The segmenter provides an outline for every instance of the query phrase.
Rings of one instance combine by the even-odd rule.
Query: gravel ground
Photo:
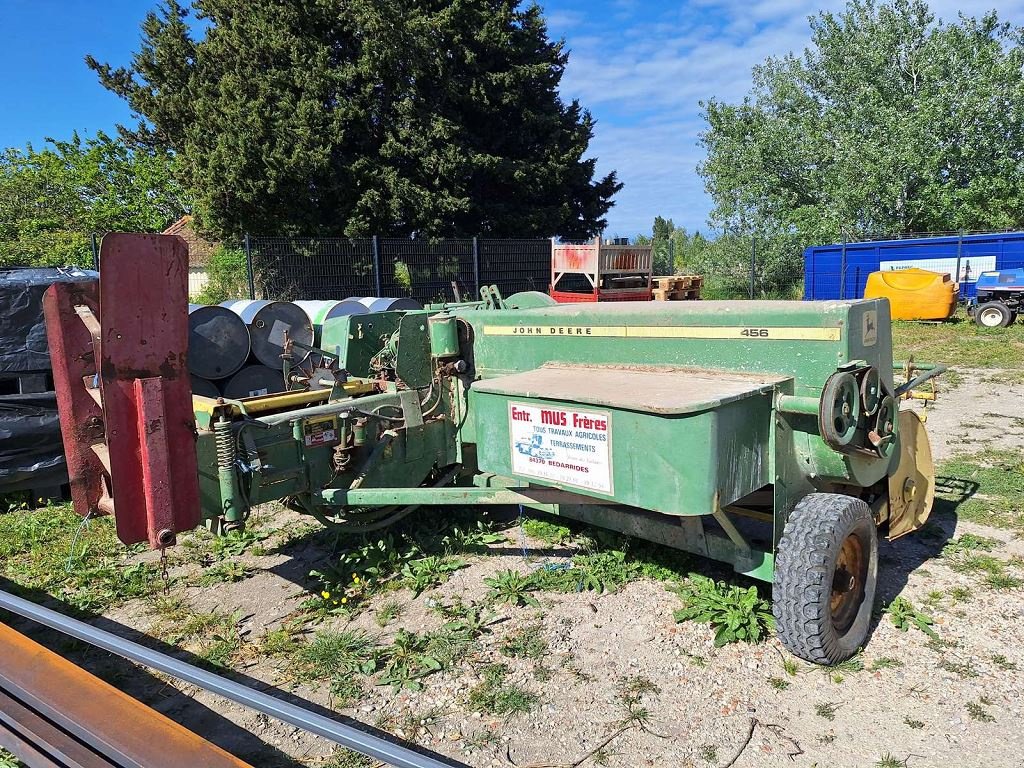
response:
[[[902,632],[884,615],[878,622],[860,659],[863,669],[824,670],[792,659],[775,640],[716,648],[708,625],[675,622],[671,613],[681,602],[664,584],[646,578],[599,596],[592,592],[539,594],[542,607],[498,605],[494,622],[465,659],[425,679],[419,692],[371,685],[353,706],[336,708],[326,681],[298,678],[287,654],[267,655],[264,640],[299,614],[310,596],[305,576],[324,560],[323,538],[296,530],[307,525],[288,511],[273,512],[264,528],[289,531],[288,545],[275,554],[272,536],[259,551],[234,558],[251,569],[236,582],[196,585],[203,566],[183,558],[171,572],[184,586],[173,586],[170,598],[190,612],[230,614],[242,641],[229,658],[237,673],[403,737],[474,766],[828,766],[1024,766],[1024,685],[1024,590],[986,587],[985,572],[956,570],[954,559],[939,556],[947,540],[968,533],[997,541],[989,555],[1004,562],[1009,572],[1024,577],[1024,543],[1013,530],[959,520],[951,506],[932,518],[928,532],[881,545],[880,592],[885,604],[900,594],[934,618],[937,642],[915,627]],[[124,674],[122,686],[257,765],[372,765],[333,753],[329,743],[201,692],[153,677]],[[543,542],[523,538],[514,524],[507,543],[494,544],[440,587],[416,596],[407,589],[379,596],[354,618],[330,616],[296,631],[300,643],[328,630],[362,629],[389,643],[400,629],[422,632],[442,626],[436,605],[484,600],[487,592],[483,579],[502,569],[528,570],[567,559],[572,548],[543,549]],[[935,460],[982,448],[1018,450],[1024,445],[1024,422],[1014,417],[1024,396],[1020,375],[1001,380],[999,371],[966,369],[927,414]],[[473,710],[468,693],[482,683],[488,663],[507,664],[507,682],[536,697],[532,711],[503,718]],[[128,602],[107,613],[106,619],[164,638],[174,615],[147,600]],[[540,658],[512,658],[501,652],[504,639],[518,632],[540,639]],[[622,687],[642,677],[656,686],[637,695],[633,712],[642,707],[645,715],[622,724],[628,712]],[[396,599],[405,611],[382,629],[374,620],[375,610]],[[692,566],[721,578],[726,573],[699,559]]]

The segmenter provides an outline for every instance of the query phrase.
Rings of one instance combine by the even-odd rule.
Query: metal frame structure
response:
[[[550,295],[559,303],[607,301],[651,301],[653,252],[650,246],[603,244],[600,237],[595,237],[593,241],[585,244],[552,242]],[[582,275],[590,286],[590,291],[566,290],[559,289],[559,283],[568,275]],[[641,286],[632,285],[639,281]]]

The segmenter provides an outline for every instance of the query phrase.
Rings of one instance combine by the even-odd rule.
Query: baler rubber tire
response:
[[[876,525],[868,505],[860,499],[839,494],[811,493],[798,503],[787,521],[776,552],[773,589],[773,612],[780,641],[791,653],[810,662],[826,665],[836,664],[854,655],[865,643],[870,629],[877,582],[878,544]],[[862,575],[863,593],[851,623],[843,631],[835,626],[831,604],[836,565],[845,541],[855,535],[868,556],[865,571]]]

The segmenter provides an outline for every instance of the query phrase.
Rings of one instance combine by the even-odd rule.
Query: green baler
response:
[[[524,293],[503,300],[493,288],[478,302],[325,320],[319,349],[291,345],[284,372],[294,392],[239,401],[194,398],[198,515],[162,522],[144,477],[146,509],[116,510],[122,539],[165,546],[200,517],[216,531],[239,529],[254,505],[275,499],[353,533],[374,531],[411,514],[433,515],[454,504],[518,504],[598,525],[732,564],[739,573],[772,583],[779,638],[794,653],[813,662],[835,663],[853,654],[867,638],[877,575],[877,535],[899,536],[922,525],[932,505],[933,477],[927,438],[915,413],[897,408],[901,397],[942,368],[931,368],[899,386],[894,381],[888,302],[638,302],[556,305],[544,294]],[[142,381],[167,381],[170,369],[101,377],[101,390],[128,375]],[[75,497],[80,514],[114,510],[114,502]],[[107,465],[105,477],[116,500],[120,481]],[[58,386],[76,387],[74,374],[56,375]],[[142,450],[160,434],[139,429]],[[105,449],[114,455],[117,438],[107,432]],[[169,452],[190,453],[192,446],[170,445]],[[185,487],[178,508],[192,504]]]

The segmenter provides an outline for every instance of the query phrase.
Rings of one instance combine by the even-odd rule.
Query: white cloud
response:
[[[599,158],[599,171],[616,170],[625,186],[609,216],[609,234],[629,235],[649,231],[654,215],[664,215],[691,229],[704,229],[711,205],[695,168],[702,158],[697,137],[703,126],[697,102],[711,98],[737,102],[749,91],[751,68],[769,57],[802,51],[809,41],[808,17],[822,10],[839,10],[845,4],[839,0],[690,0],[655,17],[633,0],[616,0],[609,16],[551,9],[554,32],[565,36],[572,53],[562,86],[563,95],[580,100],[599,121],[590,151]],[[934,0],[930,6],[940,18],[955,20],[959,12],[977,17],[991,8],[988,4],[946,0]],[[998,9],[1001,19],[1024,24],[1024,0],[1008,0]],[[645,20],[622,27],[621,14]]]

